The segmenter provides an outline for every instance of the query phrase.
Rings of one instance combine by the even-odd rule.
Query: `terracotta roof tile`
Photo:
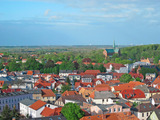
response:
[[[41,90],[42,92],[42,97],[55,97],[56,96],[52,90],[50,89],[43,89]]]
[[[76,95],[79,93],[76,91],[70,91],[66,90],[62,95],[63,96]]]
[[[42,107],[47,104],[46,102],[39,100],[37,101],[31,105],[29,107],[35,110],[37,110],[41,108]]]

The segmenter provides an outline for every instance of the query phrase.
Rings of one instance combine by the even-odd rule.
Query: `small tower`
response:
[[[113,42],[113,49],[115,49],[115,39]]]

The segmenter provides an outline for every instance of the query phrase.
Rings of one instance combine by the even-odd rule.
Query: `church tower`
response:
[[[113,42],[113,49],[115,49],[115,39]]]

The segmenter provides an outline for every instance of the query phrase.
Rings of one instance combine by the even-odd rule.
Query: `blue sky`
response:
[[[117,45],[131,45],[156,44],[160,44],[160,0],[0,0],[0,36],[1,46],[40,45],[111,45],[115,39]]]

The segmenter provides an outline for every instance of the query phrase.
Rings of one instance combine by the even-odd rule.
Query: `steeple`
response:
[[[113,49],[115,49],[115,39],[113,42]]]

